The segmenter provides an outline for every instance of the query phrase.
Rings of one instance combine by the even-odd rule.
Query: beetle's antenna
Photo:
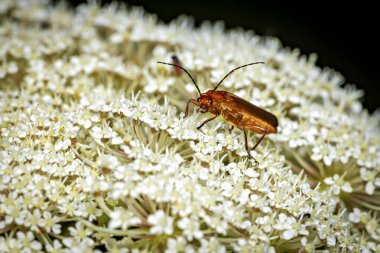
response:
[[[200,95],[201,95],[201,92],[198,86],[191,75],[186,69],[179,65],[175,64],[162,62],[158,61],[157,63],[169,65],[175,66],[181,69],[189,76],[196,87]]]
[[[213,94],[214,90],[215,92],[218,87],[230,74],[239,69],[242,68],[252,65],[259,64],[266,64],[263,62],[253,62],[255,63],[251,63],[240,66],[230,71],[216,86],[213,90],[212,92]]]

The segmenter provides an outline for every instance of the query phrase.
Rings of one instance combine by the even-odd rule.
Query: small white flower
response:
[[[75,227],[69,227],[70,234],[78,240],[85,240],[88,236],[92,234],[93,232],[92,230],[86,227],[80,222],[76,222]]]
[[[334,194],[337,195],[339,194],[341,190],[348,193],[351,193],[353,190],[350,183],[345,181],[343,177],[338,175],[339,174],[336,174],[332,177],[328,177],[324,179],[324,181],[328,186],[329,184]]]
[[[43,218],[44,228],[48,231],[50,232],[51,231],[56,234],[60,234],[61,232],[61,224],[57,223],[59,222],[59,218],[55,216],[53,216],[51,212],[45,211],[43,213]]]
[[[260,174],[260,173],[256,171],[255,172],[253,168],[249,168],[245,170],[244,169],[244,174],[248,176],[249,177],[255,178],[259,176]]]
[[[29,231],[25,233],[20,231],[16,233],[17,239],[19,241],[22,243],[22,247],[24,251],[32,251],[30,250],[38,251],[42,249],[42,244],[39,242],[35,240],[35,238],[34,234],[30,231]]]
[[[316,56],[301,56],[299,50],[284,50],[276,39],[267,39],[264,44],[259,36],[240,30],[226,31],[222,23],[206,23],[195,29],[190,19],[181,17],[167,25],[140,9],[125,8],[117,4],[102,6],[95,3],[85,4],[74,10],[61,5],[52,5],[45,0],[22,1],[2,0],[0,4],[0,38],[0,147],[0,229],[6,236],[0,236],[0,251],[13,252],[98,252],[104,244],[109,252],[134,252],[157,249],[164,252],[261,252],[274,253],[275,249],[295,251],[379,252],[379,222],[375,212],[378,208],[380,149],[379,113],[368,114],[358,100],[362,92],[352,88],[341,88],[344,79],[333,70],[316,66]],[[248,159],[240,129],[229,130],[230,125],[219,118],[197,130],[204,117],[190,103],[188,118],[183,118],[188,98],[196,96],[197,89],[184,71],[177,74],[172,66],[157,64],[157,61],[172,62],[170,57],[175,55],[194,77],[202,92],[213,86],[235,66],[241,66],[254,58],[267,64],[244,68],[231,74],[219,88],[228,87],[230,92],[271,112],[279,119],[278,133],[268,136],[252,154],[260,165]],[[336,211],[346,206],[354,209],[347,215]],[[256,140],[252,133],[249,146]]]
[[[203,233],[200,229],[200,225],[198,221],[197,220],[193,218],[192,219],[186,218],[182,218],[184,219],[179,220],[177,224],[179,228],[181,228],[183,231],[184,236],[188,239],[187,240],[191,241],[194,239],[192,238],[200,239],[203,237]]]
[[[327,239],[327,245],[330,247],[332,247],[336,245],[336,240],[335,236],[327,236],[326,241]]]
[[[71,141],[69,140],[63,140],[65,141],[60,141],[55,144],[55,151],[66,150],[67,150],[68,147],[71,146]]]
[[[135,215],[135,214],[128,210],[126,210],[122,208],[117,208],[109,214],[111,219],[109,222],[108,226],[111,228],[117,228],[122,227],[120,228],[124,230],[126,229],[130,226],[136,225],[140,223],[141,223],[141,219]]]
[[[198,173],[199,175],[199,179],[203,180],[207,180],[207,178],[208,180],[209,170],[205,168],[201,168]]]
[[[349,215],[349,220],[354,223],[359,223],[360,221],[361,212],[358,208],[354,208],[353,213],[352,211]]]
[[[201,241],[201,247],[199,248],[199,252],[204,253],[211,252],[220,253],[224,253],[226,252],[226,248],[218,242],[217,238],[213,237],[212,237],[208,239],[209,240],[203,239]]]
[[[330,166],[332,163],[337,157],[335,153],[336,152],[334,148],[329,145],[322,145],[320,146],[316,146],[312,148],[313,153],[311,157],[312,159],[316,161],[323,160],[324,163],[328,166]]]
[[[62,244],[56,239],[57,240],[54,240],[52,245],[50,244],[48,244],[44,247],[46,247],[47,252],[52,253],[57,253],[62,251]]]
[[[380,187],[380,179],[378,178],[376,178],[376,171],[369,171],[369,170],[365,168],[361,168],[360,170],[361,178],[366,181],[367,181],[365,188],[366,193],[370,195],[372,195],[374,192],[376,187],[375,186],[375,185],[379,187]]]
[[[182,237],[179,237],[175,238],[169,238],[168,242],[168,246],[166,250],[165,249],[165,253],[179,253],[181,252],[192,253],[196,251],[189,245],[187,245],[186,240]]]
[[[166,215],[163,210],[158,210],[156,213],[149,215],[147,220],[150,225],[153,225],[150,229],[150,233],[155,234],[165,234],[169,235],[173,233],[173,225],[174,219],[171,217]]]

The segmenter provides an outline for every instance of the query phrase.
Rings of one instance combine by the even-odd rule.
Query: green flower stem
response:
[[[108,207],[104,201],[105,200],[101,197],[96,197],[95,199],[99,206],[107,215],[108,216],[110,217],[110,215],[112,211],[112,210],[108,208]]]
[[[303,159],[301,157],[297,152],[294,152],[293,154],[296,160],[301,166],[302,168],[306,170],[308,174],[309,174],[314,178],[319,178],[320,176],[316,171],[311,164],[308,163]]]
[[[103,233],[109,234],[113,236],[124,236],[133,237],[140,236],[147,233],[147,231],[142,229],[126,230],[116,230],[103,227],[100,227],[94,224],[83,219],[77,219],[81,222],[86,226],[91,229],[98,232]]]
[[[232,243],[238,240],[238,238],[218,238],[218,241],[222,243]]]

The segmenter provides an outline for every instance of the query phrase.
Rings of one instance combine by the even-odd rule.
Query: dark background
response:
[[[365,90],[365,96],[362,100],[365,107],[371,112],[380,107],[380,93],[378,77],[379,45],[378,33],[380,29],[377,25],[379,13],[374,3],[368,3],[355,1],[351,3],[346,2],[340,5],[336,5],[335,1],[304,1],[300,3],[286,1],[216,1],[206,0],[202,1],[180,0],[175,1],[143,0],[125,0],[129,5],[142,6],[148,12],[157,14],[160,20],[168,22],[182,14],[193,15],[197,26],[204,20],[223,20],[228,28],[241,27],[254,30],[258,35],[274,36],[280,39],[284,46],[294,48],[299,48],[303,54],[307,55],[314,52],[318,54],[317,64],[322,67],[328,66],[342,73],[345,78],[345,83],[355,84],[359,89]],[[84,1],[70,1],[74,6]],[[111,1],[103,0],[102,3],[107,3]]]

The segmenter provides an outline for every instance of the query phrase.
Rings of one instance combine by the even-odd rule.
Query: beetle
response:
[[[178,57],[176,55],[172,55],[171,57],[172,61],[173,64],[181,66],[182,64]],[[181,74],[182,71],[181,68],[177,67],[175,67],[175,72],[177,75]]]
[[[202,113],[210,112],[215,115],[201,123],[197,128],[198,130],[206,124],[221,115],[226,121],[244,132],[245,148],[250,159],[253,159],[257,162],[249,152],[253,150],[258,146],[267,134],[277,133],[278,121],[277,117],[271,113],[233,94],[226,91],[217,91],[217,89],[228,76],[238,69],[257,64],[264,64],[264,62],[256,62],[243,65],[235,68],[228,72],[216,86],[212,90],[202,93],[190,73],[186,69],[179,65],[171,63],[159,62],[157,63],[169,65],[182,69],[190,78],[199,92],[199,97],[196,99],[189,99],[186,106],[185,117],[187,117],[190,103],[192,103],[200,107],[197,109]],[[250,151],[248,145],[247,130],[249,130],[262,135]]]

